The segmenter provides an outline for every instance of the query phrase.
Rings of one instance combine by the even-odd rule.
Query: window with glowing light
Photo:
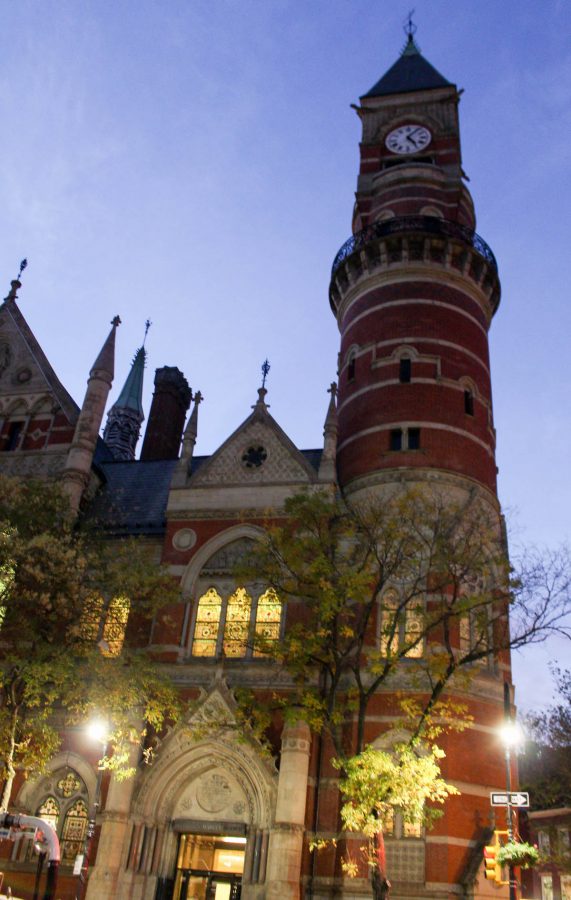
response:
[[[241,538],[224,546],[214,553],[203,567],[196,586],[196,598],[190,624],[190,653],[192,657],[220,658],[261,658],[268,654],[272,644],[280,639],[283,616],[283,604],[275,590],[262,585],[235,585],[234,574],[236,566],[252,549],[252,539]]]
[[[79,775],[73,769],[68,768],[59,770],[41,781],[44,796],[35,811],[35,815],[47,822],[59,836],[62,865],[72,866],[78,853],[82,852],[87,832],[88,820],[88,796],[85,784]],[[35,856],[35,842],[30,840],[26,853],[28,860]]]
[[[282,620],[282,603],[276,592],[271,588],[261,592],[243,587],[239,587],[224,595],[212,586],[198,599],[191,649],[192,656],[201,657],[217,657],[222,655],[229,658],[260,657],[267,655],[269,646],[279,639]]]
[[[85,639],[97,644],[104,655],[112,657],[119,656],[122,650],[125,638],[130,609],[130,600],[126,597],[117,597],[105,602],[102,597],[97,596],[90,599],[85,605],[83,612],[81,627]]]
[[[396,590],[390,589],[385,592],[380,599],[380,648],[382,656],[391,657],[420,658],[423,654],[424,608],[417,598],[404,603]]]

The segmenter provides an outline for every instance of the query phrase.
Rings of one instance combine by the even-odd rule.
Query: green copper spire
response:
[[[140,414],[143,419],[144,417],[142,403],[143,382],[144,378],[144,371],[146,360],[146,351],[143,345],[136,351],[131,368],[121,392],[112,408],[128,409]]]
[[[117,459],[131,460],[135,458],[136,445],[140,434],[140,427],[145,418],[142,403],[143,382],[146,359],[146,351],[144,345],[136,351],[131,368],[124,385],[117,399],[109,411],[105,428],[103,438]]]

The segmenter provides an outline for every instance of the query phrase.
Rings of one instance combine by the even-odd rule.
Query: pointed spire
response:
[[[69,499],[71,516],[75,518],[79,510],[81,499],[89,483],[94,454],[106,404],[113,379],[114,371],[115,333],[121,321],[118,315],[112,321],[112,328],[90,372],[85,396],[76,425],[74,436],[67,457],[62,476],[62,486]]]
[[[417,28],[412,19],[414,10],[409,13],[404,25],[404,31],[407,36],[407,40],[398,60],[391,66],[379,80],[361,99],[446,87],[452,86],[422,55],[414,38]]]
[[[143,384],[146,359],[146,351],[143,345],[136,351],[131,368],[119,397],[109,411],[105,428],[103,438],[117,459],[131,460],[135,458],[136,447],[140,433],[140,427],[145,418],[142,403]],[[145,339],[148,329],[148,325],[145,332]]]
[[[198,426],[198,408],[203,399],[201,392],[197,391],[194,395],[194,406],[186,427],[183,438],[182,458],[185,463],[186,474],[190,474],[190,470],[194,448],[196,443]]]
[[[17,292],[20,288],[22,286],[21,282],[21,278],[22,274],[27,267],[28,263],[27,259],[25,258],[20,262],[19,272],[17,278],[11,281],[11,287],[9,292],[5,299],[6,302],[15,301],[17,297]]]
[[[197,436],[198,424],[198,408],[204,397],[198,390],[190,400],[194,400],[194,406],[186,426],[183,437],[181,456],[172,478],[172,487],[184,487],[191,472],[191,467],[193,454]]]
[[[338,425],[337,408],[336,404],[337,386],[336,382],[332,382],[328,391],[331,395],[325,420],[324,427],[324,446],[319,468],[318,476],[320,481],[335,481],[336,473],[336,468],[335,464],[336,460]]]
[[[120,318],[117,314],[111,321],[112,328],[107,338],[104,343],[100,352],[94,363],[90,372],[90,377],[98,377],[109,381],[110,385],[113,380],[114,376],[115,346],[115,336],[117,327],[122,323]]]

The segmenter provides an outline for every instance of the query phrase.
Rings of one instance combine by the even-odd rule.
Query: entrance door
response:
[[[239,900],[240,896],[244,861],[246,838],[224,835],[181,834],[180,838],[173,900]]]

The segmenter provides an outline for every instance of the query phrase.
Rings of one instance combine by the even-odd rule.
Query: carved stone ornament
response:
[[[197,543],[197,534],[193,529],[187,528],[182,528],[175,532],[172,539],[172,543],[174,548],[180,551],[190,550]]]
[[[1,378],[5,370],[9,367],[11,360],[11,350],[10,345],[5,340],[0,343],[0,376]]]
[[[212,813],[218,813],[225,809],[229,804],[232,798],[232,790],[227,779],[221,774],[214,773],[203,778],[197,786],[196,797],[198,804],[205,812]]]

